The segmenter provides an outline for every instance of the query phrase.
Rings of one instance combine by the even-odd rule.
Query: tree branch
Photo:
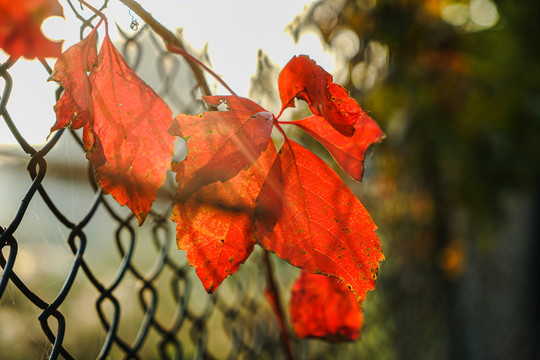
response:
[[[134,0],[118,0],[121,2],[133,11],[147,24],[153,29],[153,31],[161,37],[165,44],[168,49],[170,44],[185,51],[185,47],[179,38],[176,36],[168,29],[161,24],[136,1]],[[212,95],[207,82],[201,69],[193,60],[187,57],[184,57],[192,71],[196,80],[204,95],[208,96]]]

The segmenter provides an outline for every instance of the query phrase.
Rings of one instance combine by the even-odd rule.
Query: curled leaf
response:
[[[354,126],[355,132],[352,137],[346,137],[332,127],[320,116],[314,116],[299,120],[289,122],[301,128],[320,142],[330,153],[347,174],[357,181],[362,181],[364,166],[364,158],[369,147],[374,143],[379,142],[384,138],[384,134],[375,121],[365,114],[364,114]]]
[[[93,71],[97,64],[96,32],[92,31],[86,38],[69,48],[59,57],[54,66],[53,71],[49,79],[60,83],[65,90],[54,108],[57,120],[51,129],[51,133],[64,127],[69,126],[73,129],[83,128],[83,140],[89,158],[96,167],[104,164],[106,160],[103,153],[103,149],[94,131],[94,109],[92,97],[92,87],[87,73]]]
[[[338,131],[345,136],[351,137],[355,131],[354,124],[365,114],[356,101],[350,97],[348,91],[338,84],[333,83],[333,77],[306,55],[301,55],[292,58],[289,62],[282,70],[279,76],[278,83],[282,105],[282,109],[294,106],[294,97],[306,101],[314,115],[320,115],[325,119]]]

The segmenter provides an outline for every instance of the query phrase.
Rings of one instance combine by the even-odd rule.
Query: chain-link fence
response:
[[[9,69],[17,65],[9,59],[0,65],[0,75],[4,83],[0,106],[0,113],[18,145],[3,146],[0,153],[2,208],[15,213],[0,226],[0,264],[3,269],[0,280],[0,358],[64,358],[68,359],[113,358],[283,358],[276,321],[264,297],[264,275],[260,269],[262,251],[258,248],[234,277],[226,280],[214,295],[207,295],[182,253],[176,250],[174,225],[169,219],[174,191],[174,179],[169,177],[144,225],[140,228],[132,214],[102,193],[95,181],[93,170],[86,160],[79,132],[65,129],[54,133],[43,146],[31,145],[19,131],[21,122],[37,119],[12,118],[8,111],[13,82]],[[168,102],[174,112],[192,113],[197,110],[198,89],[184,60],[167,52],[149,28],[144,26],[129,34],[118,27],[122,40],[116,44],[129,64]],[[321,342],[294,341],[299,357],[324,357],[337,350],[354,351],[354,347],[344,346],[332,347]],[[81,38],[98,22],[96,16],[84,17],[78,6],[68,1],[70,11],[81,23],[80,32]],[[290,286],[296,270],[277,264],[277,272],[284,287]],[[43,72],[51,73],[51,65],[42,59]],[[153,68],[157,75],[144,77]],[[58,100],[62,92],[60,88],[56,94]]]

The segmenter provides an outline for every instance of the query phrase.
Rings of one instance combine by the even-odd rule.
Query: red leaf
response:
[[[368,213],[358,199],[328,165],[311,152],[291,140],[286,140],[268,175],[257,201],[256,228],[256,240],[266,249],[274,252],[281,258],[311,273],[321,273],[339,278],[355,293],[360,302],[364,300],[367,290],[374,289],[380,261],[384,260],[379,239],[375,232],[376,227]],[[258,208],[269,209],[274,208],[273,212],[260,212]]]
[[[150,210],[151,206],[157,195],[158,188],[165,182],[166,172],[170,167],[175,138],[167,133],[172,120],[172,112],[166,104],[148,85],[143,82],[127,64],[113,45],[108,35],[106,35],[98,58],[98,65],[90,76],[94,108],[94,130],[103,147],[106,163],[96,168],[98,182],[104,191],[111,194],[121,205],[126,205],[133,211],[141,225]]]
[[[374,142],[379,142],[384,138],[384,134],[376,122],[364,113],[359,120],[354,126],[355,132],[352,137],[346,137],[337,131],[319,116],[313,116],[300,120],[289,122],[298,126],[324,145],[340,166],[354,179],[358,181],[362,181],[364,158],[367,150]]]
[[[4,0],[0,0],[0,47],[10,55],[16,57],[22,56],[31,59],[38,57],[59,57],[61,53],[62,40],[58,42],[47,39],[42,33],[40,29],[43,21],[50,16],[59,16],[63,17],[63,9],[60,5],[57,0],[28,0],[22,1]]]
[[[297,98],[306,101],[314,115],[319,115],[323,117],[338,131],[344,135],[349,137],[353,135],[355,131],[354,125],[365,113],[354,99],[350,97],[348,91],[338,84],[333,83],[332,75],[328,73],[307,56],[302,55],[293,57],[280,73],[278,83],[283,108],[294,106],[293,98]]]
[[[91,157],[95,166],[100,166],[104,164],[106,160],[103,153],[103,149],[94,132],[94,112],[92,96],[92,88],[87,73],[93,70],[97,65],[96,32],[92,31],[85,39],[69,48],[60,56],[56,62],[52,73],[48,80],[53,80],[59,82],[64,89],[64,92],[54,108],[56,114],[57,120],[55,124],[51,129],[51,133],[69,125],[73,129],[84,128],[83,133],[83,137],[89,160]]]
[[[290,304],[289,309],[292,327],[298,338],[314,337],[336,342],[341,341],[353,341],[359,339],[364,318],[361,306],[353,295],[343,283],[336,279],[321,275],[315,275],[302,271],[292,287]]]
[[[169,131],[173,135],[181,136],[188,140],[188,154],[178,169],[177,181],[179,185],[178,193],[182,201],[187,200],[190,196],[203,186],[218,181],[224,182],[236,176],[241,170],[249,167],[268,146],[273,122],[273,115],[265,110],[257,104],[248,99],[236,96],[211,96],[203,98],[209,105],[217,106],[223,102],[227,105],[227,111],[210,111],[202,114],[192,115],[178,114]]]
[[[130,69],[106,35],[99,55],[96,60],[95,31],[79,43],[69,48],[57,61],[51,79],[60,82],[66,90],[55,107],[57,121],[51,131],[69,126],[74,129],[84,127],[83,138],[87,151],[87,156],[94,166],[99,184],[106,193],[110,193],[121,205],[127,205],[142,224],[157,195],[158,188],[163,184],[171,159],[174,148],[174,137],[168,134],[167,130],[172,122],[172,112],[159,96]]]
[[[51,128],[51,132],[58,130],[70,124],[73,129],[80,129],[84,124],[93,122],[93,112],[92,91],[89,79],[87,73],[93,70],[97,65],[96,32],[92,31],[89,36],[78,43],[70,47],[59,57],[54,66],[53,72],[48,80],[53,80],[59,82],[65,90],[62,96],[54,108],[57,116],[57,123]]]
[[[271,165],[276,156],[275,146],[271,143],[255,163],[246,170],[242,170],[234,177],[222,183],[216,182],[203,187],[184,203],[178,201],[175,205],[171,219],[178,223],[177,230],[177,243],[179,248],[186,251],[188,262],[196,268],[196,272],[206,290],[212,294],[226,277],[233,274],[252,252],[255,241],[253,235],[253,212],[255,208],[255,200],[259,193]]]

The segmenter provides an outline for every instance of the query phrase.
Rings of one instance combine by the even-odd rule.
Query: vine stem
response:
[[[263,250],[263,256],[264,264],[266,271],[267,289],[266,287],[267,295],[272,298],[269,299],[275,316],[277,320],[282,342],[287,359],[291,360],[295,359],[291,340],[289,334],[287,324],[285,317],[278,287],[274,277],[274,272],[268,250]]]
[[[172,46],[181,49],[187,53],[184,45],[179,38],[174,35],[170,30],[165,27],[159,22],[149,13],[135,0],[118,0],[121,2],[135,13],[147,24],[152,28],[154,32],[160,36],[168,50]],[[193,73],[196,80],[204,95],[208,96],[212,95],[209,86],[199,65],[197,62],[193,61],[193,57],[189,57],[185,56],[186,61]]]
[[[98,23],[94,28],[92,31],[93,32],[97,29],[102,22],[104,22],[105,23],[106,33],[108,33],[108,23],[107,19],[103,13],[89,4],[85,1],[83,0],[79,0],[80,3],[84,5],[100,17],[100,21]]]
[[[184,49],[176,47],[175,45],[167,44],[167,49],[171,52],[179,54],[183,56],[187,59],[189,59],[195,62],[207,72],[211,75],[226,89],[232,94],[230,95],[237,95],[225,82],[225,81],[212,70],[203,63],[194,57],[190,54]]]

